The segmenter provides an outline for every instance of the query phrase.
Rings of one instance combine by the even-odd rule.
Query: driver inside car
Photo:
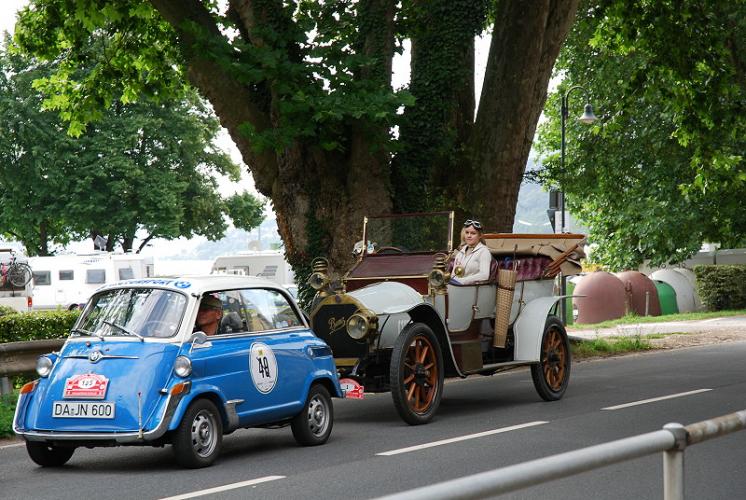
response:
[[[483,234],[483,226],[478,220],[472,219],[467,219],[464,223],[461,233],[461,240],[462,244],[459,248],[455,256],[453,264],[453,276],[450,283],[457,285],[467,285],[488,280],[490,276],[492,257],[490,251],[484,243],[482,238]]]
[[[211,336],[216,334],[223,314],[223,307],[220,299],[211,295],[205,295],[202,299],[200,303],[194,328],[194,331],[203,331],[206,335]]]

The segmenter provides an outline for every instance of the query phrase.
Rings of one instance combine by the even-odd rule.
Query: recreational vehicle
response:
[[[294,276],[291,267],[286,261],[282,252],[276,251],[247,251],[217,257],[213,263],[211,272],[216,275],[217,273],[263,277],[281,285],[286,285],[294,282]]]
[[[146,278],[154,275],[153,258],[131,253],[120,253],[94,252],[96,253],[37,257],[32,257],[29,262],[33,271],[33,309],[75,308],[86,302],[93,292],[105,285],[132,278]]]

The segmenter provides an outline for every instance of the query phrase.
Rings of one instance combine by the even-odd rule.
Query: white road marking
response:
[[[25,443],[17,443],[19,444],[15,444],[0,446],[0,449],[12,448],[17,447],[24,446]]]
[[[285,478],[287,476],[268,476],[259,478],[225,485],[175,496],[160,499],[163,500],[181,500],[199,497],[209,495],[216,493],[240,488]]]
[[[548,423],[548,421],[536,421],[527,423],[482,432],[433,442],[413,446],[405,448],[378,453],[375,455],[384,456],[390,456],[415,451],[443,445],[482,437],[490,435],[502,433],[534,426],[542,425]]]
[[[628,403],[619,405],[602,408],[602,410],[616,410],[636,406],[659,401],[692,395],[709,391],[713,389],[705,388],[707,389],[702,389],[691,391],[653,398]]]

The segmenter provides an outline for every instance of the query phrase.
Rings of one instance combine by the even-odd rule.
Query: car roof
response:
[[[211,274],[209,275],[189,275],[165,276],[124,280],[101,287],[97,291],[116,288],[137,287],[142,287],[146,288],[153,287],[177,290],[198,295],[210,291],[254,287],[269,288],[287,292],[283,287],[265,278],[247,276],[223,274]]]

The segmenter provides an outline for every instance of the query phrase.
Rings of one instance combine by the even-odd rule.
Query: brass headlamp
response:
[[[312,261],[312,273],[308,279],[308,284],[313,288],[318,291],[326,287],[331,282],[328,273],[328,260],[322,257],[318,257]]]
[[[428,282],[432,291],[436,293],[445,293],[446,286],[450,278],[450,273],[447,272],[446,267],[447,255],[440,253],[435,255],[435,260],[433,265],[433,269],[428,276]]]

